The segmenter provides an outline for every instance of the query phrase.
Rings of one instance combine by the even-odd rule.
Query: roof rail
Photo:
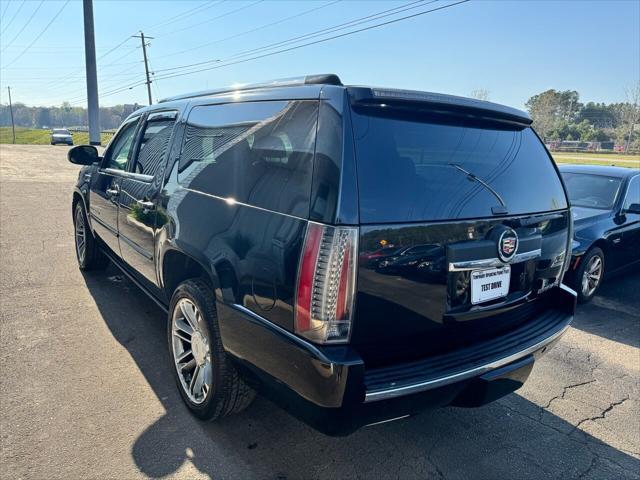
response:
[[[334,74],[316,74],[299,77],[295,77],[282,79],[278,79],[254,84],[244,84],[234,85],[212,90],[201,91],[170,97],[160,100],[161,103],[178,100],[214,95],[231,92],[267,88],[320,84],[336,85],[341,86],[343,85],[339,77]]]

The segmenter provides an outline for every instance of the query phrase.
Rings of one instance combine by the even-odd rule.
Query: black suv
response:
[[[121,126],[101,158],[94,146],[79,146],[69,151],[70,162],[84,165],[72,198],[78,261],[82,270],[104,267],[110,259],[168,313],[168,344],[178,388],[188,407],[201,419],[215,419],[245,408],[257,390],[320,431],[338,436],[365,425],[406,417],[428,407],[448,405],[476,406],[520,388],[535,362],[569,327],[575,308],[575,293],[560,283],[570,258],[571,218],[563,181],[525,113],[505,106],[440,94],[342,85],[336,75],[317,75],[304,78],[180,96],[135,112]],[[358,261],[364,255],[387,245],[418,251],[413,255],[395,255],[383,263]]]

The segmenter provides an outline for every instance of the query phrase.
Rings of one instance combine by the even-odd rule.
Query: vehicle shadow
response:
[[[532,478],[576,478],[588,472],[595,478],[635,478],[639,460],[584,433],[553,414],[541,411],[537,405],[517,395],[511,395],[496,403],[477,409],[445,408],[401,421],[365,428],[346,438],[331,438],[316,432],[264,399],[258,398],[245,412],[214,423],[203,423],[188,413],[174,384],[167,350],[165,314],[112,266],[105,272],[85,274],[86,284],[107,326],[118,342],[126,348],[167,412],[137,436],[130,453],[141,472],[151,477],[179,475],[181,469],[194,467],[205,476],[213,478],[267,478],[274,479],[319,478]]]
[[[640,266],[633,271],[625,271],[606,279],[601,286],[597,294],[589,304],[578,305],[578,314],[572,325],[574,328],[635,347],[640,349]]]

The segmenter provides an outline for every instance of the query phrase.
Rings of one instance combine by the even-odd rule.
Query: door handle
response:
[[[149,201],[140,200],[136,200],[136,204],[146,210],[153,210],[155,209],[155,205],[153,202]]]
[[[118,194],[119,193],[119,189],[115,185],[114,188],[110,188],[106,189],[106,194],[110,196],[114,196]]]

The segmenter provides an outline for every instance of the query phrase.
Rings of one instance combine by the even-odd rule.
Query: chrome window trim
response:
[[[541,249],[536,249],[526,252],[517,253],[510,262],[504,262],[498,258],[491,258],[476,260],[456,262],[449,262],[449,272],[474,270],[480,268],[495,268],[517,263],[519,263],[537,258],[541,256]]]

